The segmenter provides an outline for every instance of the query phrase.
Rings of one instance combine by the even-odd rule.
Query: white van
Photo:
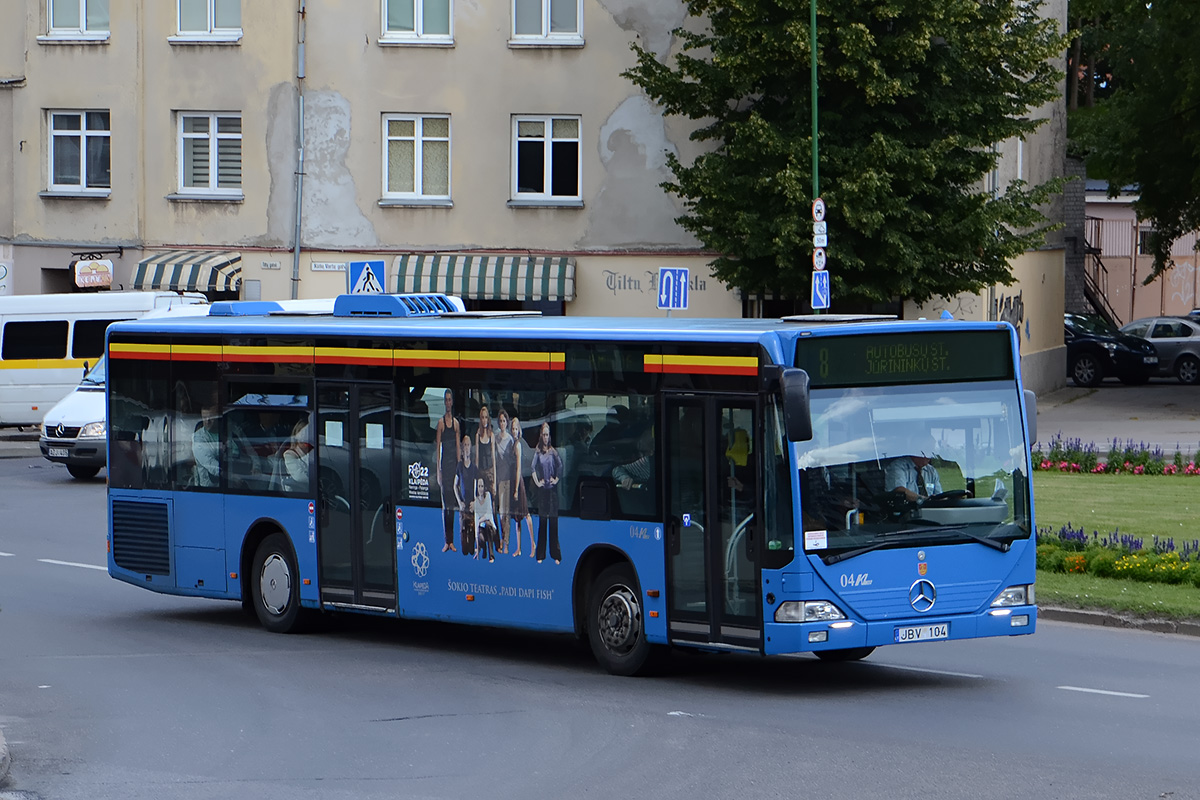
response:
[[[123,291],[91,294],[57,294],[6,296],[0,298],[0,426],[33,426],[39,424],[48,410],[76,386],[87,364],[94,364],[103,355],[106,329],[113,321],[139,319],[154,310],[208,302],[201,293]]]
[[[70,474],[77,479],[93,478],[106,464],[107,448],[106,423],[106,359],[103,353],[105,338],[101,335],[101,358],[86,373],[81,383],[47,412],[42,422],[39,441],[42,455],[52,462],[65,464]],[[169,303],[136,316],[140,318],[174,314],[206,315],[210,307],[202,295],[184,295],[185,303]]]

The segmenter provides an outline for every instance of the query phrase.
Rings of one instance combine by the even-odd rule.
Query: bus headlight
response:
[[[106,434],[106,425],[104,421],[98,421],[86,424],[80,429],[79,438],[104,438]]]
[[[1002,591],[992,603],[990,607],[997,608],[1030,605],[1035,602],[1033,584],[1008,587]]]
[[[826,601],[786,601],[777,608],[774,616],[776,622],[785,623],[816,622],[841,620],[846,618],[845,614],[836,606]]]

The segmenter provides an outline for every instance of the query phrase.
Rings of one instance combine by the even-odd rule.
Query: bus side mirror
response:
[[[89,370],[89,362],[85,360],[83,367],[83,375],[85,378]]]
[[[1037,441],[1037,398],[1035,393],[1030,390],[1024,390],[1024,395],[1026,414],[1026,418],[1028,429],[1028,441],[1030,445]]]
[[[787,441],[798,442],[809,441],[813,437],[810,405],[809,376],[804,370],[796,368],[787,368],[782,371],[779,377]]]

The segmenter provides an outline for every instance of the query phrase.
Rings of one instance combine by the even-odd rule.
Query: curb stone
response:
[[[4,737],[3,731],[0,731],[0,784],[4,783],[8,775],[11,764],[11,759],[6,741]]]
[[[1107,627],[1134,629],[1155,632],[1194,636],[1200,636],[1200,622],[1193,620],[1183,620],[1147,619],[1119,615],[1111,612],[1051,607],[1039,607],[1039,619],[1097,625]]]

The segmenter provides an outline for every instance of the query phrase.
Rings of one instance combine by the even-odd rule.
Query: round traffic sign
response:
[[[812,217],[815,222],[819,222],[825,220],[826,210],[826,206],[824,200],[819,197],[813,201],[812,208]]]
[[[827,260],[826,252],[824,248],[815,248],[812,256],[813,264],[813,268],[819,271],[825,269]]]

